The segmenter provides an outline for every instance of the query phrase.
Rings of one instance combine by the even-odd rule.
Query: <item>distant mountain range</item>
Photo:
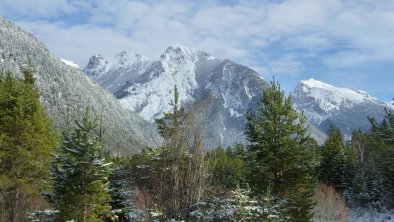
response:
[[[208,133],[208,139],[214,143],[226,146],[238,141],[246,142],[242,132],[245,121],[244,115],[249,108],[255,110],[260,101],[263,90],[270,85],[260,77],[261,75],[247,67],[228,60],[219,59],[206,52],[191,50],[181,46],[171,46],[161,55],[159,60],[152,60],[138,54],[121,52],[112,59],[108,60],[99,55],[92,56],[84,70],[86,74],[116,96],[124,107],[134,111],[146,120],[151,122],[156,118],[161,117],[163,112],[168,112],[170,108],[169,103],[172,98],[172,92],[175,84],[179,88],[181,101],[185,104],[204,104],[204,109],[199,109],[206,117],[205,129]],[[354,129],[368,130],[370,126],[367,116],[375,117],[380,121],[384,115],[384,108],[391,108],[390,104],[382,102],[362,91],[354,91],[349,89],[336,87],[316,80],[311,79],[306,81],[300,81],[291,95],[296,108],[304,113],[309,121],[312,136],[321,143],[325,138],[325,134],[331,126],[339,127],[345,138],[349,139]]]
[[[42,95],[41,100],[49,116],[52,120],[56,127],[60,131],[72,126],[73,120],[81,118],[86,107],[92,107],[92,111],[102,122],[101,126],[105,131],[103,137],[106,147],[114,153],[118,153],[127,154],[134,153],[147,146],[156,146],[162,142],[162,138],[157,133],[156,126],[144,120],[133,112],[122,107],[117,99],[110,93],[88,78],[81,70],[71,67],[51,54],[44,44],[43,44],[33,36],[0,16],[0,70],[11,71],[19,77],[21,67],[26,66],[29,60],[36,72],[36,83]]]
[[[197,130],[203,133],[207,146],[211,148],[221,145],[226,146],[239,142],[246,143],[243,131],[247,109],[256,110],[261,100],[262,92],[270,85],[261,78],[260,74],[247,67],[229,60],[216,58],[211,54],[201,51],[191,50],[181,46],[171,46],[155,61],[138,54],[119,53],[112,59],[108,60],[99,55],[92,56],[83,71],[70,61],[57,58],[35,37],[0,17],[0,69],[11,71],[20,77],[20,68],[26,65],[30,59],[33,67],[37,73],[37,86],[42,94],[41,100],[53,122],[60,131],[70,127],[71,120],[80,118],[86,106],[93,107],[93,112],[102,119],[102,126],[105,130],[104,139],[105,145],[114,153],[118,152],[124,154],[133,153],[147,146],[155,147],[162,143],[162,139],[158,134],[153,119],[162,117],[163,112],[169,112],[171,108],[169,104],[173,96],[174,84],[179,88],[181,104],[188,107],[195,112]],[[310,123],[311,134],[320,144],[324,141],[327,130],[333,125],[339,128],[345,137],[349,137],[354,129],[369,130],[368,116],[375,117],[380,121],[384,115],[384,107],[393,109],[394,104],[382,102],[370,96],[365,92],[336,87],[311,79],[299,83],[292,93],[293,104],[300,112],[304,112]]]
[[[160,118],[164,112],[169,112],[171,108],[169,104],[173,96],[174,84],[178,87],[180,94],[180,100],[183,105],[192,106],[191,110],[198,110],[199,119],[195,125],[199,125],[199,130],[205,132],[207,145],[211,147],[232,145],[237,142],[246,142],[243,134],[244,116],[249,108],[256,108],[262,95],[263,89],[269,86],[256,72],[245,66],[226,60],[218,59],[205,52],[187,49],[181,46],[171,46],[161,55],[159,60],[150,60],[138,54],[129,54],[122,51],[111,60],[106,60],[101,55],[92,56],[84,70],[86,74],[118,98],[122,106],[135,112],[148,121],[153,122],[155,118]]]

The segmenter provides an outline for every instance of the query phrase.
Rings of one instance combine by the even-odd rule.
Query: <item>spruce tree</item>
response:
[[[96,121],[89,120],[88,109],[81,123],[76,120],[76,126],[73,132],[68,135],[64,134],[64,141],[59,154],[55,155],[50,170],[53,183],[53,192],[47,196],[53,207],[59,211],[55,221],[64,221],[73,220],[83,222],[103,221],[110,213],[110,207],[108,204],[110,197],[108,189],[109,185],[108,176],[109,178],[109,164],[101,155],[101,146],[98,138],[91,134],[97,125]]]
[[[346,190],[352,189],[352,182],[354,177],[355,171],[355,157],[353,153],[353,149],[347,148],[344,144],[342,136],[339,130],[335,127],[331,127],[329,131],[329,135],[324,144],[322,150],[321,161],[318,172],[319,178],[322,182],[331,185],[339,191],[343,192]]]
[[[285,97],[283,91],[281,91],[279,83],[272,81],[271,86],[264,91],[261,105],[255,113],[250,111],[247,116],[247,122],[245,128],[245,133],[250,143],[247,147],[251,155],[251,159],[249,163],[250,168],[249,183],[256,194],[264,194],[267,190],[271,190],[271,194],[278,198],[286,200],[290,219],[292,221],[309,221],[313,215],[311,211],[314,205],[313,195],[316,186],[315,169],[317,162],[317,158],[315,150],[309,146],[310,142],[305,124],[305,119],[303,115],[298,115],[291,102],[290,96]]]
[[[49,121],[39,100],[40,94],[35,85],[34,72],[31,67],[22,69],[23,79],[16,78],[10,73],[0,73],[0,208],[1,202],[5,202],[4,209],[0,209],[0,221],[23,221],[27,212],[41,206],[34,206],[31,202],[35,200],[37,205],[37,200],[41,198],[39,191],[45,185],[50,165],[50,153],[58,143],[58,138]]]

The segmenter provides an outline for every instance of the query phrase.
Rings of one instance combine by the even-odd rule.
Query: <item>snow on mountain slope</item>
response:
[[[174,85],[177,85],[180,90],[179,98],[181,102],[193,102],[194,100],[193,94],[198,87],[198,84],[195,77],[195,63],[197,59],[196,53],[181,47],[169,47],[163,55],[161,55],[160,60],[159,69],[152,69],[143,74],[144,76],[143,81],[134,80],[136,81],[128,88],[124,90],[128,95],[119,99],[122,106],[139,113],[146,120],[151,121],[161,116],[163,112],[169,112],[171,108],[169,104],[173,96]]]
[[[86,74],[113,93],[119,100],[122,106],[139,113],[145,119],[151,122],[156,118],[160,118],[164,112],[169,112],[171,108],[169,104],[173,98],[174,84],[179,90],[181,104],[194,106],[195,110],[199,109],[195,106],[205,106],[206,116],[212,116],[208,123],[198,124],[208,132],[208,139],[212,142],[211,146],[224,145],[230,145],[235,142],[244,140],[242,129],[245,122],[244,116],[248,108],[257,106],[263,90],[268,84],[254,71],[247,67],[235,63],[229,60],[218,59],[206,52],[192,50],[178,45],[169,47],[156,61],[144,59],[145,63],[130,59],[119,65],[119,58],[108,61],[98,56],[93,56],[84,70]],[[120,69],[115,67],[126,67]]]
[[[71,67],[79,69],[80,68],[79,65],[72,61],[65,59],[59,59],[67,65],[71,66]]]
[[[128,55],[127,53],[123,52],[119,54],[112,60],[108,61],[100,56],[92,56],[87,66],[84,70],[89,76],[111,92],[117,96],[122,106],[139,113],[145,119],[151,122],[156,118],[160,118],[163,112],[168,112],[171,108],[169,104],[173,96],[174,84],[179,88],[181,103],[191,102],[195,101],[194,94],[199,87],[196,66],[200,59],[205,59],[216,63],[220,61],[210,55],[183,47],[178,45],[169,47],[160,57],[160,60],[156,61],[150,60],[137,54]]]
[[[125,52],[121,52],[115,56],[112,60],[108,61],[104,59],[101,55],[95,55],[90,58],[88,65],[84,68],[84,72],[88,74],[90,78],[96,81],[103,86],[112,93],[113,93],[123,84],[129,80],[137,77],[144,73],[147,67],[148,67],[154,62],[141,55],[132,53],[133,54],[129,54]]]
[[[389,106],[385,103],[380,101],[361,90],[355,91],[345,88],[336,87],[313,79],[299,82],[292,94],[292,98],[295,105],[299,110],[303,111],[311,123],[316,126],[324,132],[326,132],[331,126],[335,126],[339,128],[345,137],[350,137],[352,131],[359,128],[363,130],[369,130],[369,125],[368,116],[379,119],[383,118],[384,112],[384,108]]]
[[[394,101],[389,101],[391,102],[387,102],[387,104],[390,108],[394,110]]]
[[[372,102],[377,101],[377,99],[368,95],[365,91],[355,91],[345,88],[334,87],[334,86],[312,79],[305,81],[301,81],[297,90],[302,90],[306,94],[308,94],[312,97],[318,102],[319,106],[323,112],[328,113],[338,110],[342,108],[350,108],[352,105],[364,102]]]

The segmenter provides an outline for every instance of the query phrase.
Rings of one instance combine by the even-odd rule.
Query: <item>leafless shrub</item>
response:
[[[315,217],[314,221],[318,222],[339,221],[343,222],[348,221],[349,214],[349,210],[344,199],[334,188],[323,183],[320,183],[317,190],[315,195],[316,201],[316,205],[314,209]]]

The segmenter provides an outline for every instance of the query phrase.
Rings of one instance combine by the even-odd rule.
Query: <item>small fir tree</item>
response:
[[[50,175],[53,182],[53,193],[47,196],[53,207],[59,211],[55,221],[65,221],[72,220],[86,222],[103,221],[103,219],[110,215],[110,207],[108,204],[110,197],[108,190],[109,184],[108,180],[109,174],[109,164],[100,154],[102,149],[98,138],[91,134],[97,125],[96,121],[89,120],[89,113],[87,109],[82,122],[76,121],[76,127],[72,133],[68,135],[64,135],[64,142],[58,155],[53,155],[54,157],[50,171]]]
[[[287,205],[290,219],[288,220],[297,221],[309,221],[313,216],[311,211],[314,205],[313,195],[316,185],[315,170],[317,162],[315,150],[309,146],[310,142],[305,124],[305,119],[303,115],[298,115],[291,102],[290,96],[285,97],[283,91],[281,91],[279,83],[272,81],[271,86],[264,91],[262,102],[256,113],[249,112],[247,116],[247,121],[245,129],[245,133],[250,143],[247,147],[251,154],[249,183],[256,194],[262,194],[267,190],[272,189],[272,195],[288,201]]]

